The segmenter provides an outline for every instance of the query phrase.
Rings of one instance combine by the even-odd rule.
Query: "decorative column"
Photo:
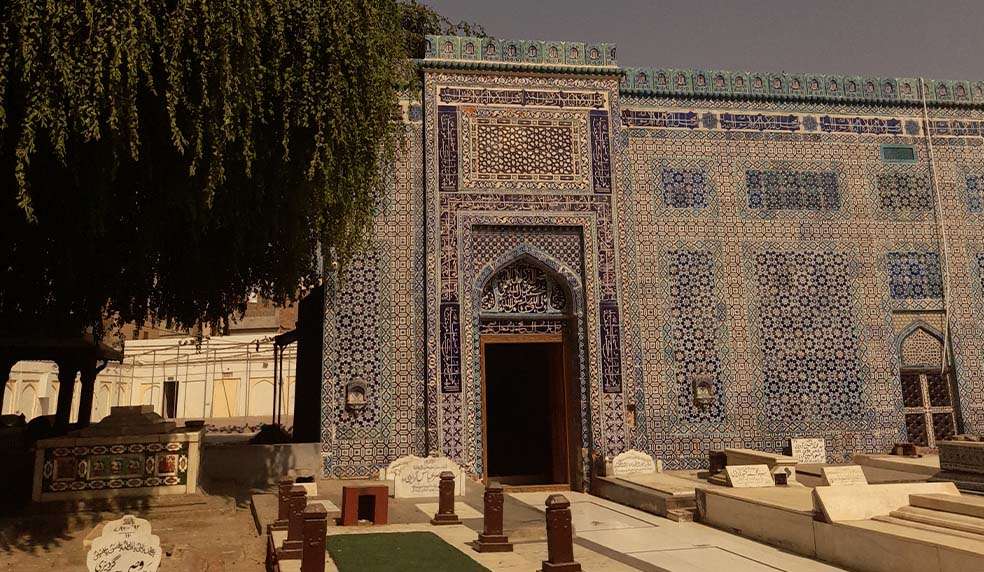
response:
[[[479,552],[509,552],[513,551],[513,545],[508,541],[508,537],[503,534],[503,507],[504,499],[503,490],[500,484],[491,481],[487,486],[484,495],[484,505],[483,532],[479,534],[478,539],[475,544],[475,549]]]
[[[321,503],[314,503],[303,510],[303,545],[301,557],[301,572],[324,572],[326,560],[327,511]]]
[[[571,519],[570,503],[562,494],[552,494],[545,500],[546,510],[546,522],[548,549],[548,560],[542,562],[542,572],[581,572],[581,565],[573,560],[573,541]]]
[[[431,524],[436,525],[445,525],[462,524],[454,510],[454,504],[455,480],[454,473],[450,471],[444,471],[440,474],[439,493],[439,506],[438,511],[431,520]]]

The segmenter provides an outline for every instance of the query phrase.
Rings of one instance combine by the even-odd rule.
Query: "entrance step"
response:
[[[971,516],[911,506],[907,506],[891,512],[890,516],[900,519],[927,524],[943,528],[977,534],[984,535],[984,519]]]
[[[984,518],[984,496],[964,495],[959,496],[942,494],[911,494],[910,499],[910,504],[915,507],[941,511],[980,518]]]

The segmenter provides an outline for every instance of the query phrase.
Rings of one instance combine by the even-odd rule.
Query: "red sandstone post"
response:
[[[323,505],[318,502],[305,508],[303,512],[303,545],[301,557],[301,572],[325,572],[326,547],[327,513]]]
[[[504,499],[502,486],[497,483],[491,481],[486,488],[484,495],[484,516],[483,520],[484,532],[479,534],[475,547],[478,552],[509,552],[513,551],[513,545],[508,541],[508,537],[503,534],[503,507]]]
[[[431,525],[443,525],[462,524],[454,510],[454,506],[455,480],[454,473],[450,471],[445,471],[440,474],[439,493],[439,506],[438,511],[431,520]]]
[[[298,558],[303,544],[303,512],[307,504],[306,497],[306,488],[299,486],[292,486],[290,491],[289,506],[288,533],[283,546],[282,558]]]
[[[569,501],[561,494],[552,494],[546,500],[546,521],[548,548],[548,560],[542,562],[542,572],[581,572],[581,565],[573,560],[573,542],[570,505]]]
[[[270,528],[282,530],[287,527],[289,521],[290,507],[290,493],[293,486],[293,479],[281,479],[278,485],[278,513],[277,518]]]

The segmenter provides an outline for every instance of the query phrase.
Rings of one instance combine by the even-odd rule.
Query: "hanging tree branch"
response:
[[[182,326],[221,319],[241,307],[249,290],[279,302],[294,296],[299,285],[315,280],[315,249],[318,242],[346,256],[357,247],[373,217],[381,177],[378,167],[393,149],[396,132],[391,120],[398,85],[405,81],[405,35],[400,31],[401,8],[392,0],[84,0],[71,1],[11,0],[0,4],[0,184],[0,225],[5,229],[0,244],[0,322],[19,328],[30,322],[67,330],[97,325],[106,313],[137,322],[152,316]]]

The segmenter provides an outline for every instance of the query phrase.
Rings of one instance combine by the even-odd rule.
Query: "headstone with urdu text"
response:
[[[157,572],[162,556],[159,537],[151,534],[151,527],[149,521],[125,514],[121,519],[105,523],[101,536],[93,541],[86,557],[86,564],[89,572]]]
[[[774,478],[770,469],[767,465],[729,465],[725,467],[725,473],[727,477],[727,481],[732,487],[739,488],[771,487],[775,485]]]
[[[861,466],[857,465],[847,465],[843,466],[826,466],[821,468],[822,479],[825,485],[831,486],[854,485],[867,485],[868,483],[865,475]]]
[[[462,496],[464,492],[464,471],[449,458],[435,456],[425,457],[407,456],[396,460],[380,475],[394,482],[394,497],[402,498],[438,497],[441,472],[450,471],[455,475],[455,496]]]
[[[624,452],[614,457],[611,462],[609,476],[625,476],[639,474],[645,474],[659,472],[663,469],[661,461],[654,460],[651,456],[644,452],[632,449]]]
[[[799,460],[799,462],[806,464],[823,464],[827,462],[825,439],[821,438],[790,438],[791,456]]]

